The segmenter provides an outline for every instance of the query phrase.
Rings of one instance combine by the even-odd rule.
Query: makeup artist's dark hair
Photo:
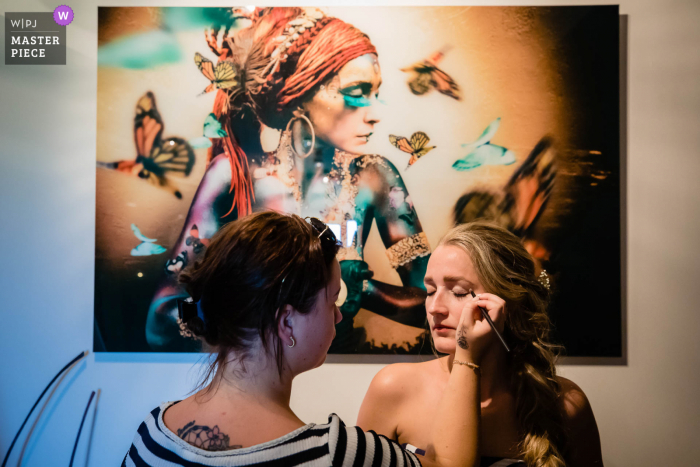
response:
[[[203,387],[207,381],[233,359],[240,362],[245,372],[245,360],[254,342],[260,338],[265,349],[274,355],[280,375],[282,370],[282,343],[276,333],[280,316],[279,309],[288,304],[304,315],[312,310],[318,292],[326,288],[330,279],[330,267],[340,245],[330,229],[318,219],[312,219],[308,222],[296,215],[287,215],[269,211],[250,215],[225,225],[214,235],[202,261],[197,262],[180,275],[180,279],[195,302],[199,302],[202,318],[189,319],[185,324],[188,330],[205,341],[212,351],[212,359],[199,387]]]
[[[561,467],[565,465],[564,456],[567,442],[559,398],[561,389],[556,377],[555,360],[563,348],[550,342],[551,323],[547,313],[549,290],[538,279],[534,260],[524,247],[519,238],[507,230],[486,222],[474,222],[453,227],[438,244],[456,246],[466,251],[485,290],[502,298],[506,303],[506,318],[504,337],[511,349],[507,356],[511,373],[511,385],[516,397],[516,415],[521,435],[520,449],[527,465],[534,467]]]

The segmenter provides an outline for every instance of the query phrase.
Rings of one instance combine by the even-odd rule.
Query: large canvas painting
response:
[[[574,6],[570,7],[482,7],[174,8],[99,8],[95,300],[94,350],[112,352],[194,352],[203,350],[179,322],[176,302],[187,295],[178,282],[179,273],[203,255],[211,238],[221,226],[249,213],[269,209],[319,218],[329,224],[343,244],[338,257],[348,294],[331,354],[430,354],[424,305],[423,277],[430,253],[450,226],[478,219],[493,221],[517,234],[549,278],[553,298],[550,310],[557,340],[574,357],[622,357],[619,108],[619,19],[617,6]]]

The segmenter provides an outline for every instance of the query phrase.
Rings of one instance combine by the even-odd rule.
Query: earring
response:
[[[313,152],[315,145],[315,132],[311,121],[304,115],[302,110],[300,109],[294,112],[294,117],[290,119],[286,127],[285,131],[289,136],[291,149],[295,154],[301,158],[306,158]],[[298,131],[294,131],[293,126],[296,122],[301,120],[305,121],[310,129],[311,139],[310,143],[302,140],[302,147],[307,148],[308,146],[308,150],[305,153],[301,154],[297,151],[293,135]]]
[[[292,348],[294,347],[296,343],[294,338],[292,337],[294,336],[290,336],[290,338],[292,341],[292,345],[287,345],[287,347]]]

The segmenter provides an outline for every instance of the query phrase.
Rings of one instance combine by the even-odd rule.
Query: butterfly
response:
[[[184,177],[190,174],[195,161],[193,149],[184,139],[177,137],[162,138],[163,128],[163,122],[156,106],[155,98],[152,92],[148,92],[137,101],[134,123],[134,136],[137,152],[136,160],[128,160],[111,163],[97,163],[99,167],[114,169],[120,172],[140,177],[159,187],[172,192],[178,199],[182,199],[182,194],[168,179],[165,175],[170,175]]]
[[[425,147],[430,140],[426,133],[419,131],[412,134],[410,141],[408,138],[394,135],[389,135],[389,139],[392,145],[405,152],[411,154],[407,167],[407,168],[412,165],[420,158],[436,147],[437,146]]]
[[[177,274],[188,265],[188,255],[187,251],[183,251],[174,259],[167,259],[165,266],[165,273],[169,275]]]
[[[490,124],[476,141],[472,143],[462,146],[472,149],[465,157],[454,162],[452,166],[455,170],[462,171],[473,169],[483,165],[509,165],[515,163],[516,159],[514,153],[504,147],[490,144],[490,141],[494,136],[500,125],[500,116]]]
[[[408,84],[411,91],[416,95],[423,95],[429,92],[433,88],[444,94],[457,100],[461,100],[461,90],[453,78],[443,71],[437,66],[442,59],[449,48],[445,48],[434,53],[427,58],[406,68],[402,68],[401,71],[410,73],[408,80]]]
[[[189,139],[188,142],[190,144],[192,148],[197,149],[203,148],[205,149],[211,147],[212,147],[212,143],[209,138],[202,136],[201,137],[197,137]]]
[[[193,250],[195,254],[199,254],[202,250],[209,245],[209,239],[200,238],[198,228],[195,223],[190,230],[190,235],[187,237],[185,242],[187,246],[192,246]]]
[[[154,244],[158,239],[151,239],[146,237],[141,233],[139,228],[135,224],[131,224],[131,228],[134,234],[142,243],[141,243],[131,250],[131,256],[147,256],[160,254],[166,251],[166,248],[160,245]]]
[[[238,85],[236,70],[232,61],[224,60],[219,62],[216,66],[209,60],[204,57],[199,53],[195,53],[195,63],[204,76],[212,83],[204,89],[203,94],[210,92],[216,89],[226,90],[234,87]]]
[[[227,135],[226,131],[222,129],[222,125],[214,113],[210,113],[206,118],[204,122],[203,129],[203,135],[208,138],[219,138],[226,137]]]
[[[479,219],[489,220],[509,230],[521,238],[528,251],[538,260],[548,259],[549,251],[531,237],[535,226],[545,209],[555,184],[556,176],[556,155],[552,146],[552,140],[548,137],[544,137],[535,146],[525,161],[517,168],[503,188],[497,192],[478,190],[467,193],[460,197],[454,208],[454,216],[455,224],[467,223]]]

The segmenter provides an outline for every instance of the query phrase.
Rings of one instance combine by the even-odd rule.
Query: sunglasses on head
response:
[[[329,226],[320,220],[314,217],[308,217],[306,220],[316,232],[318,237],[322,243],[330,243],[338,246],[342,246],[341,242],[337,238]],[[336,305],[339,307],[343,305],[347,296],[347,289],[345,284],[341,279],[341,289]]]
[[[322,221],[317,218],[313,217],[307,217],[305,220],[313,227],[317,234],[317,237],[323,242],[330,242],[337,245],[342,246],[341,244],[329,226]]]

